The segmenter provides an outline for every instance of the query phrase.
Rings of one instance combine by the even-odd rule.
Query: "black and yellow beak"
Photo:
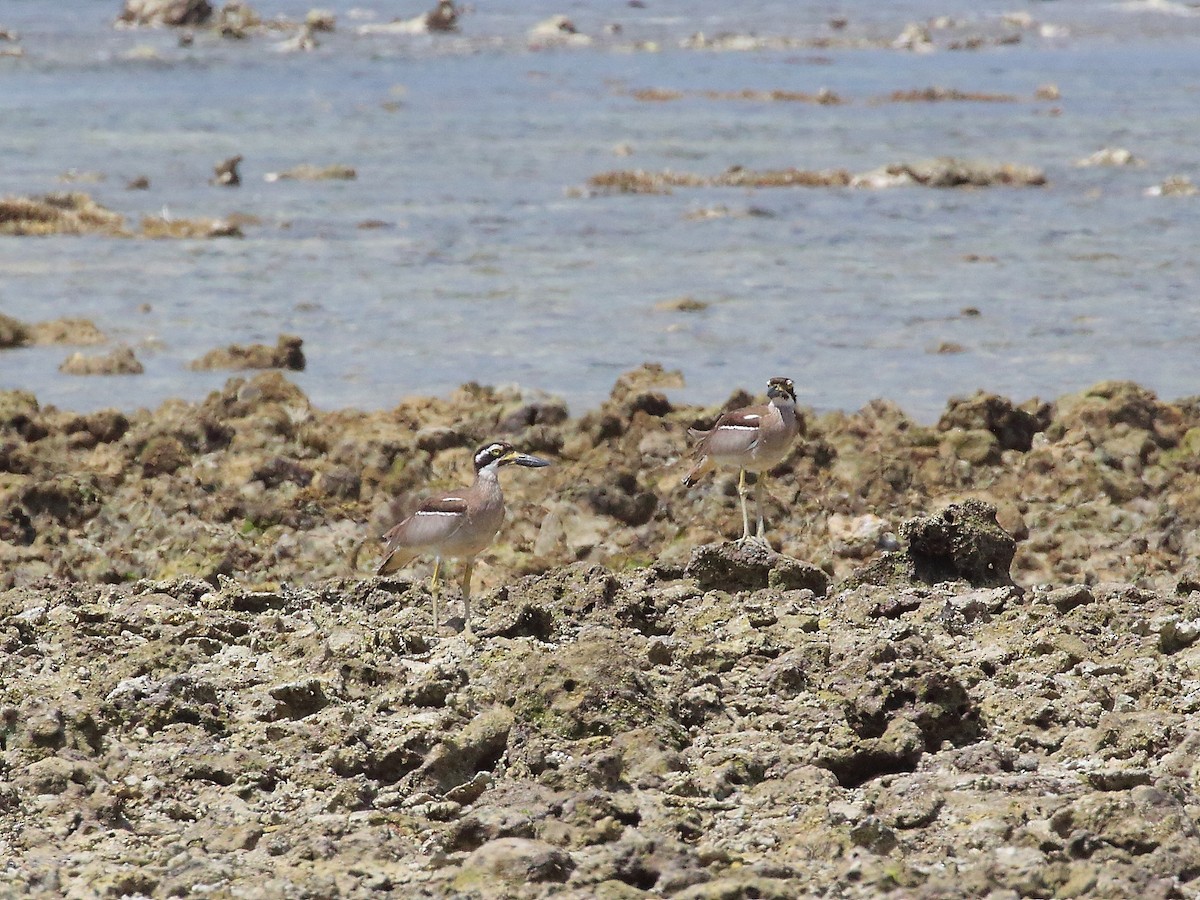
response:
[[[551,465],[549,461],[538,457],[512,450],[500,459],[500,465],[509,465],[514,464],[526,467],[543,467]]]

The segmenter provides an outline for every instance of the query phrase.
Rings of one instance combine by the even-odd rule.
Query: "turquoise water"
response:
[[[161,241],[61,237],[0,239],[0,311],[27,320],[84,315],[139,354],[144,376],[75,378],[56,371],[73,347],[0,351],[0,386],[33,389],[42,401],[76,409],[152,406],[169,396],[200,398],[229,374],[189,372],[187,363],[213,347],[302,335],[310,367],[294,377],[320,407],[388,408],[409,393],[444,393],[466,380],[519,384],[563,395],[580,411],[606,395],[617,373],[652,359],[686,374],[679,399],[711,402],[780,373],[794,377],[805,405],[849,409],[885,396],[924,420],[935,418],[949,396],[984,387],[1019,399],[1055,396],[1105,378],[1133,378],[1169,397],[1198,394],[1200,197],[1151,197],[1145,190],[1176,174],[1200,181],[1200,20],[1190,8],[1087,3],[766,3],[478,4],[457,36],[360,36],[356,26],[419,13],[421,6],[331,4],[339,27],[307,55],[278,52],[286,33],[231,42],[200,33],[188,49],[169,31],[111,29],[119,3],[10,0],[0,6],[0,26],[20,31],[24,57],[0,59],[0,195],[79,189],[128,217],[256,215],[243,240]],[[716,174],[732,166],[870,169],[938,155],[1027,163],[1046,170],[1047,187],[979,189],[678,189],[669,195],[589,196],[588,176],[626,167]],[[882,47],[909,23],[940,15],[958,20],[949,35],[1022,35],[1018,43],[919,54]],[[590,46],[530,51],[526,29],[559,11],[597,40]],[[827,89],[848,101],[838,106],[711,99],[704,91]],[[881,97],[930,86],[1015,95],[1012,103],[886,103]],[[263,176],[301,163],[354,165],[359,178],[344,182],[267,182]],[[754,34],[769,39],[762,49],[721,52],[680,47],[694,32]],[[1139,167],[1077,168],[1076,161],[1103,147],[1126,147],[1145,162]],[[210,186],[213,164],[238,152],[244,156],[240,189]],[[708,304],[698,312],[664,312],[658,305],[686,295]],[[643,102],[631,92],[651,88],[683,92],[672,102]],[[261,14],[301,17],[308,7],[261,3]],[[1004,24],[1010,12],[1027,12],[1035,27]],[[1043,84],[1057,85],[1060,100],[1034,99]],[[95,173],[104,180],[66,183],[65,173]],[[136,175],[150,178],[149,191],[125,190]]]

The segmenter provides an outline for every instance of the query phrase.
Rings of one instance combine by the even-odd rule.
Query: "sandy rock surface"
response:
[[[936,427],[922,427],[882,400],[854,414],[806,415],[807,432],[768,484],[770,548],[726,543],[741,530],[733,475],[681,489],[686,427],[710,422],[724,407],[676,408],[660,390],[671,374],[648,368],[622,377],[607,404],[576,419],[554,398],[468,385],[448,399],[411,399],[388,413],[319,412],[278,372],[233,381],[199,405],[173,401],[152,412],[75,414],[43,407],[27,392],[0,393],[0,860],[0,895],[545,897],[1195,897],[1200,866],[1196,761],[1200,740],[1200,571],[1195,567],[1200,403],[1164,402],[1135,385],[1110,382],[1047,404],[981,395],[953,402]],[[499,435],[556,463],[538,473],[505,473],[510,519],[477,568],[476,639],[457,634],[462,610],[453,587],[444,594],[452,626],[434,633],[423,562],[395,579],[371,579],[379,533],[423,493],[464,482],[475,445]]]

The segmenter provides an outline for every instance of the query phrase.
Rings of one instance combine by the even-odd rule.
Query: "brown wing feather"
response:
[[[467,502],[464,498],[457,496],[448,496],[437,498],[431,498],[422,502],[416,512],[454,514],[465,514],[467,510]]]
[[[757,427],[762,418],[768,415],[770,411],[766,405],[757,405],[728,411],[717,420],[715,428],[720,428],[724,426],[739,427]]]
[[[712,429],[705,433],[692,455],[697,459],[710,455],[721,456],[736,455],[748,452],[752,449],[759,437],[759,425],[768,412],[765,406],[752,406],[731,411],[722,415]]]
[[[719,417],[713,428],[706,431],[690,428],[689,435],[698,441],[693,451],[693,458],[696,462],[684,477],[683,482],[684,486],[692,486],[711,466],[711,457],[738,456],[750,452],[759,439],[759,425],[769,411],[765,405],[756,405],[729,411]]]
[[[414,513],[390,529],[382,536],[385,542],[384,555],[376,573],[381,575],[401,568],[421,553],[425,548],[442,543],[457,531],[466,519],[467,501],[461,497],[453,495],[426,499]]]

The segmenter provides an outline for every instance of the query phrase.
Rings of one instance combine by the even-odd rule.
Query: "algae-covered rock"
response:
[[[59,371],[72,375],[135,375],[144,373],[144,367],[129,347],[119,347],[106,354],[87,355],[77,352],[68,357],[59,367]]]
[[[30,341],[30,332],[27,325],[9,316],[0,314],[0,348],[7,348],[23,346]]]
[[[938,514],[913,518],[902,523],[899,536],[906,545],[902,550],[886,553],[874,562],[858,571],[841,586],[846,589],[860,584],[888,584],[910,582],[933,584],[943,581],[963,580],[978,588],[1013,584],[1010,570],[1017,542],[996,522],[996,508],[981,500],[969,499],[950,504]]]
[[[1045,430],[1049,423],[1049,406],[1041,405],[1033,412],[1015,406],[1006,398],[980,391],[968,398],[956,397],[951,399],[937,426],[940,431],[947,431],[957,428],[968,430],[984,430],[994,435],[1000,449],[1026,451],[1031,448],[1034,434]]]
[[[107,339],[102,330],[90,319],[75,317],[63,317],[57,319],[32,323],[29,327],[31,343],[42,345],[92,345],[104,343]]]
[[[280,335],[274,347],[260,344],[244,345],[233,344],[228,347],[212,350],[190,364],[190,368],[197,370],[230,369],[284,369],[302,372],[307,364],[302,348],[303,340],[296,336]]]
[[[824,596],[828,582],[826,574],[816,566],[778,554],[763,542],[747,541],[738,543],[708,544],[694,549],[685,570],[686,575],[696,579],[702,590],[754,590],[769,587],[785,589],[808,589],[818,596]]]
[[[202,25],[206,24],[212,17],[213,9],[208,0],[126,0],[116,22],[120,25],[180,27]]]
[[[49,193],[40,197],[0,197],[0,235],[31,236],[58,234],[99,234],[111,236],[128,236],[122,216],[99,205],[86,193]]]
[[[518,837],[504,837],[490,841],[471,853],[463,863],[462,871],[456,880],[457,885],[464,888],[501,884],[520,885],[566,881],[575,865],[568,853],[547,843]]]

